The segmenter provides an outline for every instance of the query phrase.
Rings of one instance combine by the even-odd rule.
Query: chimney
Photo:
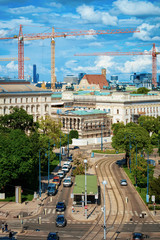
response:
[[[104,67],[101,71],[101,74],[105,76],[106,79],[106,69]]]

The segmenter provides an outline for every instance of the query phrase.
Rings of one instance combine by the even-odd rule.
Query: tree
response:
[[[79,175],[84,174],[85,170],[84,158],[85,159],[87,159],[87,166],[86,164],[87,169],[92,167],[92,166],[89,160],[87,155],[85,154],[80,150],[76,150],[75,152],[74,150],[73,157],[73,161],[75,166],[76,164],[76,168],[74,172],[75,175]]]
[[[118,122],[120,123],[116,123],[112,124],[113,135],[117,135],[116,134],[120,128],[125,128],[125,126],[123,122]]]
[[[7,129],[5,128],[14,129],[21,129],[23,131],[35,131],[37,129],[38,125],[37,123],[34,123],[33,118],[33,116],[28,114],[27,113],[23,108],[13,107],[11,107],[11,113],[9,114],[3,115],[5,116],[0,116],[0,128],[2,128]]]
[[[150,188],[150,195],[155,195],[156,203],[159,203],[160,205],[160,176],[158,179],[154,178],[152,179],[154,180],[150,181],[149,190]]]
[[[144,87],[140,87],[142,88],[138,88],[137,91],[131,92],[134,94],[147,94],[150,90]]]
[[[126,152],[126,157],[128,166],[129,168],[129,155],[131,148],[135,153],[136,147],[136,143],[137,145],[137,152],[139,152],[143,150],[144,149],[148,149],[150,153],[152,150],[150,139],[148,132],[142,127],[137,125],[130,126],[130,123],[123,128],[119,128],[119,129],[113,137],[112,140],[112,147],[119,151],[120,150],[122,150]]]
[[[73,137],[74,138],[78,139],[79,137],[78,131],[76,130],[71,130],[69,134],[69,140],[71,144],[72,142]]]
[[[139,125],[147,130],[150,134],[154,132],[155,130],[155,117],[149,116],[140,116],[138,120]]]
[[[39,122],[39,127],[41,131],[42,129],[43,134],[46,134],[47,136],[51,136],[50,137],[55,139],[60,136],[61,128],[61,122],[59,121],[57,122],[53,120],[50,116],[46,116],[45,119],[42,117]]]

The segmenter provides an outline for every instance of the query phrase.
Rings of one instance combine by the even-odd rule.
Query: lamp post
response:
[[[105,203],[105,186],[107,183],[108,182],[104,180],[102,183],[104,186],[104,206],[103,210],[104,214],[104,239],[106,239],[106,216]]]
[[[49,138],[48,145],[48,183],[49,185],[50,175],[50,140]]]
[[[87,220],[87,182],[86,169],[87,159],[84,160],[85,168],[85,217]]]
[[[69,157],[69,129],[68,132],[68,144],[67,149],[68,147],[67,151],[68,149],[68,159]]]
[[[61,167],[61,131],[60,133],[60,148],[59,161],[59,167]]]
[[[137,141],[136,143],[136,188],[137,186]]]
[[[46,152],[46,149],[45,148],[41,148],[40,150],[39,148],[39,194],[41,199],[41,159],[40,154],[42,149],[44,149]]]
[[[147,190],[146,201],[148,204],[149,200],[149,154],[147,151]]]
[[[101,151],[103,151],[103,136],[102,129],[103,125],[101,123]]]
[[[131,174],[131,148],[132,148],[131,144],[130,135],[129,136],[129,160],[130,172]]]

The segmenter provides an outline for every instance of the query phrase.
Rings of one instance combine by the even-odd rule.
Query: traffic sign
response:
[[[86,209],[89,207],[86,205],[85,208]]]
[[[155,195],[152,195],[152,202],[155,202]]]

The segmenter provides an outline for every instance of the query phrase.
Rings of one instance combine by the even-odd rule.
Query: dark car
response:
[[[65,215],[58,215],[56,219],[56,226],[59,227],[65,227],[66,225],[66,220],[64,216]]]
[[[50,232],[48,235],[47,240],[59,240],[59,238],[58,233],[54,232]]]
[[[79,146],[74,146],[74,149],[79,149]]]
[[[132,240],[144,240],[144,235],[141,233],[133,233],[132,238]]]
[[[65,211],[66,207],[65,203],[63,202],[58,202],[56,206],[56,211],[60,212]]]

